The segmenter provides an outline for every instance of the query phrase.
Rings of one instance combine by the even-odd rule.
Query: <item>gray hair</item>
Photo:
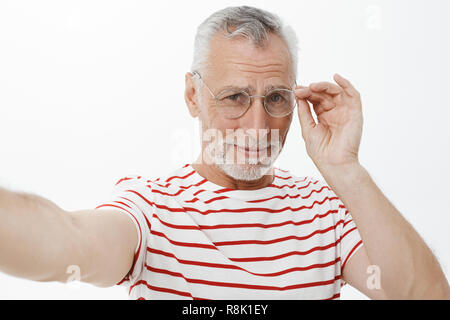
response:
[[[237,7],[228,7],[214,13],[206,19],[203,23],[199,25],[195,39],[194,48],[193,62],[191,66],[191,71],[201,71],[206,67],[209,53],[211,39],[218,31],[223,30],[227,32],[226,37],[231,38],[239,36],[244,36],[253,42],[256,46],[263,47],[267,40],[269,32],[280,36],[285,42],[291,55],[294,77],[297,75],[297,59],[298,43],[296,35],[293,29],[289,25],[284,25],[280,18],[274,14],[264,10],[248,6],[239,6]],[[234,31],[230,31],[230,27],[235,28]]]

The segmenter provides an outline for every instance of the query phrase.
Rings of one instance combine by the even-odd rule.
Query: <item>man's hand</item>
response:
[[[362,128],[363,122],[361,101],[359,92],[354,88],[350,82],[339,75],[335,74],[334,79],[338,85],[327,82],[311,83],[309,87],[297,86],[295,93],[297,97],[299,119],[301,124],[302,132],[308,154],[320,171],[326,167],[333,167],[358,163],[358,153],[362,132]],[[315,113],[317,117],[318,123],[315,122],[310,109],[309,101],[312,105]]]

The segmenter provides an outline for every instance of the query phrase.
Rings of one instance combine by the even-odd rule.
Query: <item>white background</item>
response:
[[[2,1],[0,9],[0,185],[12,189],[36,193],[53,201],[66,210],[93,208],[107,198],[115,182],[127,174],[140,174],[155,178],[195,159],[199,149],[197,123],[189,116],[184,100],[184,74],[190,69],[195,28],[213,12],[226,6],[248,4],[275,12],[297,31],[300,46],[298,83],[307,84],[314,81],[332,81],[332,75],[337,72],[350,79],[362,95],[365,120],[360,160],[386,195],[423,237],[436,254],[448,278],[450,271],[449,217],[450,213],[449,181],[450,177],[448,77],[450,69],[449,23],[450,3],[445,0],[392,0],[222,1]],[[86,284],[37,283],[0,274],[0,299],[127,299],[126,289],[120,287],[102,289]],[[284,150],[277,162],[278,167],[290,170],[297,175],[320,176],[305,151],[298,122],[294,121]],[[363,299],[367,297],[345,285],[341,299]]]

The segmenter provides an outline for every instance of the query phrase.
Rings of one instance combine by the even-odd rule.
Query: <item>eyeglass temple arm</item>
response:
[[[210,93],[213,98],[217,98],[216,97],[209,87],[204,82],[201,76],[197,71],[192,71],[194,72],[190,72],[194,75],[192,76],[197,76],[202,82],[206,87]]]

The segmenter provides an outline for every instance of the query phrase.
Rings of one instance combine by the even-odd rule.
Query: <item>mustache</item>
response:
[[[245,148],[250,150],[254,150],[263,149],[274,147],[279,147],[281,144],[281,138],[276,139],[265,137],[258,139],[251,136],[238,136],[240,137],[233,136],[231,137],[227,136],[223,141],[224,144],[229,145],[233,145],[237,146],[241,148]]]
[[[261,144],[256,143],[252,144],[244,144],[230,143],[226,143],[226,145],[231,146],[237,146],[237,147],[251,151],[258,151],[267,149],[278,148],[280,144],[278,143],[273,143],[265,144],[267,143]]]

